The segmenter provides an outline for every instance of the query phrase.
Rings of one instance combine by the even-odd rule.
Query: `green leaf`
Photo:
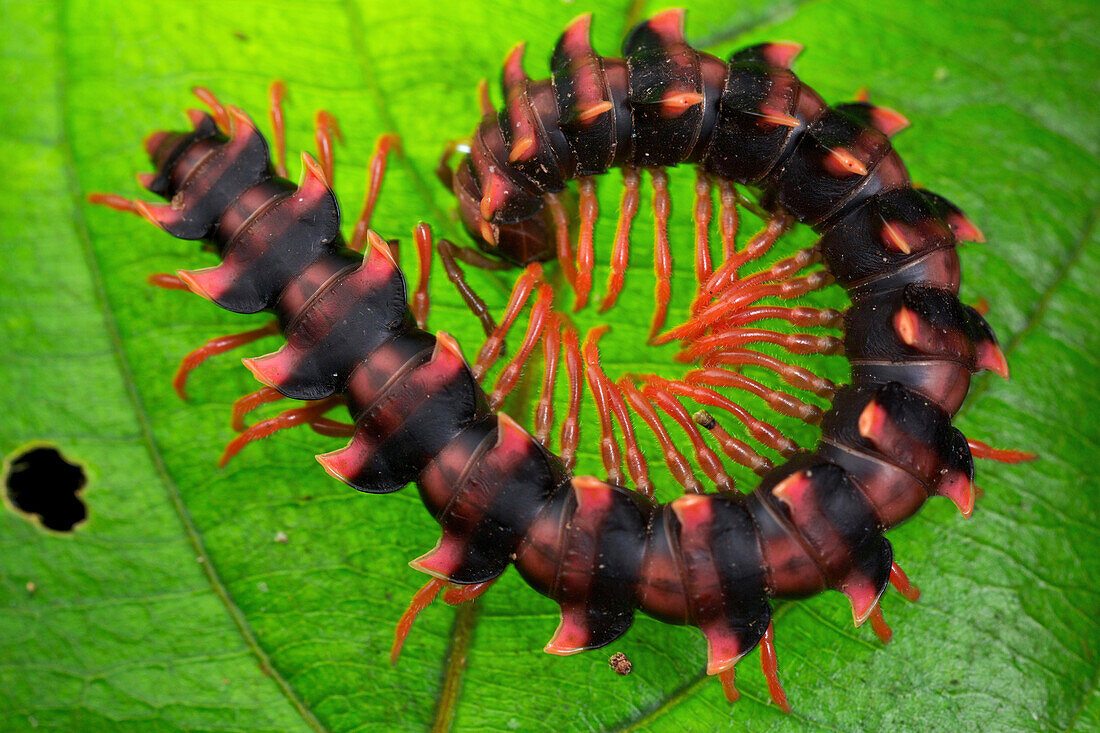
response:
[[[312,148],[312,111],[324,107],[336,114],[348,139],[338,150],[337,190],[348,211],[356,211],[374,138],[386,129],[401,133],[405,153],[394,160],[373,226],[403,240],[404,261],[415,271],[408,233],[419,219],[461,242],[449,195],[431,175],[444,141],[467,135],[477,122],[476,81],[497,76],[500,60],[515,41],[528,40],[528,71],[541,77],[553,40],[573,15],[594,9],[596,48],[611,56],[626,25],[658,8],[635,3],[406,3],[16,2],[0,2],[5,47],[0,106],[7,171],[0,185],[0,234],[3,240],[0,381],[9,406],[0,420],[0,450],[10,458],[28,444],[47,440],[87,469],[89,519],[70,534],[51,533],[5,505],[0,516],[0,717],[9,728],[199,730],[396,729],[710,730],[728,725],[753,729],[1084,729],[1100,725],[1096,692],[1100,599],[1095,582],[1100,506],[1092,464],[1100,436],[1091,408],[1099,397],[1096,210],[1099,185],[1097,12],[1087,3],[855,3],[689,2],[688,37],[717,56],[764,39],[790,39],[807,46],[797,72],[828,99],[839,102],[866,85],[874,101],[901,110],[914,124],[896,143],[915,179],[959,203],[985,231],[988,243],[964,247],[964,301],[985,298],[1013,368],[1013,381],[979,378],[957,424],[972,437],[1041,453],[1036,464],[978,466],[984,497],[969,522],[939,501],[890,535],[897,556],[924,594],[915,606],[890,593],[882,604],[896,636],[884,650],[868,629],[852,629],[847,603],[835,593],[778,605],[776,627],[782,677],[795,710],[788,718],[774,709],[752,654],[738,669],[742,700],[733,707],[703,674],[704,646],[698,632],[643,619],[609,650],[559,659],[540,651],[556,624],[556,606],[509,573],[475,606],[456,611],[440,603],[422,614],[397,668],[387,664],[393,625],[422,579],[404,563],[432,546],[439,532],[411,489],[389,497],[365,497],[326,477],[310,456],[335,446],[332,440],[294,430],[249,447],[223,471],[213,465],[229,438],[228,405],[256,385],[232,356],[212,360],[193,376],[190,403],[179,403],[168,385],[177,357],[213,335],[252,328],[264,321],[225,313],[197,298],[146,288],[146,273],[212,264],[192,243],[173,240],[137,219],[83,204],[88,191],[138,192],[131,173],[149,169],[139,142],[150,130],[181,126],[190,86],[203,84],[264,122],[268,81],[286,79],[289,148]],[[609,373],[635,369],[652,302],[649,198],[640,213],[628,283],[603,346]],[[441,277],[436,277],[431,326],[454,333],[470,356],[480,342],[479,328]],[[691,279],[690,170],[674,175],[675,286]],[[615,174],[602,183],[597,259],[606,263],[618,192]],[[474,272],[470,279],[499,309],[511,278]],[[635,672],[619,678],[606,665],[611,651],[627,653]],[[661,351],[644,367],[677,373]],[[591,448],[581,455],[581,471],[601,471]],[[246,353],[275,349],[271,338]],[[577,325],[601,322],[585,311]]]

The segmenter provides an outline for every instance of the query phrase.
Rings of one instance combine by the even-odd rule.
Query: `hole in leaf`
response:
[[[4,480],[7,497],[12,505],[22,513],[37,515],[46,528],[61,532],[69,532],[87,517],[87,508],[78,495],[86,483],[86,476],[82,467],[66,460],[59,451],[51,447],[36,447],[12,458]]]

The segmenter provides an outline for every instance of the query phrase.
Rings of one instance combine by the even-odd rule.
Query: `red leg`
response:
[[[248,444],[254,441],[266,438],[278,431],[309,423],[343,402],[343,397],[331,397],[309,403],[305,407],[287,410],[272,418],[264,420],[249,427],[227,445],[218,463],[219,467],[223,467]]]
[[[786,456],[794,455],[799,449],[798,445],[773,425],[755,418],[748,410],[711,389],[696,385],[692,385],[677,381],[664,380],[651,375],[645,377],[648,383],[661,387],[677,395],[687,397],[699,403],[724,410],[735,417],[744,424],[754,439]],[[751,468],[751,464],[744,464]]]
[[[720,227],[723,246],[723,264],[729,261],[734,257],[736,250],[736,236],[739,226],[739,218],[737,206],[737,194],[733,183],[726,179],[719,179],[720,201]],[[737,278],[737,272],[735,268],[732,273],[733,277]]]
[[[186,388],[186,383],[191,372],[212,356],[219,355],[248,344],[270,335],[275,335],[279,333],[278,322],[273,320],[263,327],[240,333],[215,337],[183,357],[173,380],[173,386],[180,399],[187,401]]]
[[[751,293],[763,283],[769,283],[792,282],[793,275],[821,261],[821,253],[815,248],[811,247],[799,250],[796,254],[784,259],[767,269],[731,283],[721,292],[721,302],[735,301],[741,303],[750,302],[746,294]],[[781,295],[781,292],[767,294]]]
[[[756,201],[745,195],[734,186],[733,189],[735,198],[738,205],[746,209],[763,221],[767,221],[778,212],[771,211],[763,207]],[[797,126],[792,123],[792,126]]]
[[[712,216],[713,205],[710,179],[701,167],[697,169],[697,178],[695,190],[696,195],[694,212],[695,234],[696,247],[695,252],[695,272],[697,284],[700,288],[709,278],[713,271],[709,239],[709,228]]]
[[[479,597],[485,592],[495,583],[497,579],[484,582],[467,585],[453,585],[444,592],[444,602],[450,605],[459,605],[463,603],[471,602]]]
[[[638,491],[651,498],[654,493],[654,486],[648,475],[648,464],[638,444],[628,409],[620,392],[611,382],[602,369],[598,345],[599,338],[608,330],[605,326],[590,331],[584,347],[585,351],[586,370],[589,383],[598,385],[603,400],[597,399],[598,408],[603,414],[609,407],[619,424],[625,448],[625,459],[628,471]],[[598,393],[593,386],[594,394]]]
[[[331,188],[334,184],[334,164],[333,136],[342,143],[344,138],[335,117],[325,110],[320,110],[316,113],[315,122],[315,136],[318,152],[318,159],[325,176],[327,185]]]
[[[814,247],[806,247],[763,270],[745,277],[736,277],[724,283],[718,293],[719,297],[726,298],[759,283],[772,283],[784,280],[814,264],[822,261],[822,253]],[[743,265],[748,263],[741,261],[749,250],[748,246],[743,252],[734,255],[734,261]],[[749,243],[755,247],[764,247],[759,242],[767,243],[770,238],[766,236],[759,239],[754,239]],[[768,234],[770,230],[766,229],[761,234]]]
[[[778,663],[774,640],[774,625],[770,623],[760,643],[760,651],[761,667],[766,678],[771,698],[782,711],[788,714],[792,711],[778,676]]]
[[[104,193],[91,193],[87,195],[86,199],[90,204],[95,205],[104,206],[117,211],[131,213],[140,216],[144,216],[138,207],[137,202],[116,194]]]
[[[590,330],[586,335],[582,349],[586,378],[595,401],[600,425],[600,442],[601,458],[607,474],[607,481],[618,486],[625,486],[625,477],[622,471],[622,453],[614,435],[608,397],[598,376],[600,370],[597,343],[599,338],[608,330],[608,326],[603,325]]]
[[[843,312],[833,309],[822,309],[800,306],[796,307],[774,306],[754,306],[740,310],[722,323],[723,327],[728,326],[735,327],[770,319],[784,320],[798,326],[842,329],[844,316]]]
[[[582,362],[577,331],[569,324],[564,330],[562,337],[565,353],[566,370],[568,375],[569,395],[567,413],[561,428],[559,443],[561,458],[567,470],[572,471],[576,464],[576,452],[580,437],[579,414],[583,386],[582,381]]]
[[[231,131],[231,123],[230,116],[226,108],[220,101],[214,93],[203,87],[197,86],[192,89],[193,94],[204,104],[211,109],[212,115],[216,123],[223,133],[228,135]]]
[[[772,389],[739,373],[724,369],[714,367],[692,371],[685,375],[684,381],[689,384],[705,384],[710,386],[729,387],[749,392],[764,400],[772,409],[781,414],[800,419],[810,424],[818,424],[825,413],[817,406],[806,403],[787,393]]]
[[[623,166],[623,193],[620,205],[620,211],[613,250],[606,292],[599,310],[600,313],[606,312],[615,304],[623,285],[625,272],[628,266],[630,242],[630,233],[633,220],[638,210],[640,194],[640,176],[638,170],[631,166]]]
[[[243,396],[235,401],[232,407],[231,417],[233,430],[239,433],[247,429],[243,418],[261,405],[280,400],[285,397],[273,387],[265,386],[258,390]]]
[[[431,255],[433,247],[431,227],[421,221],[414,230],[414,241],[417,254],[419,275],[417,287],[412,296],[411,308],[419,328],[425,329],[430,308],[430,300],[428,291],[431,261]]]
[[[909,579],[896,562],[893,562],[890,573],[890,582],[898,592],[911,602],[916,602],[920,596],[920,590],[912,584]]]
[[[735,667],[731,667],[718,673],[718,677],[721,683],[725,696],[730,703],[738,702],[740,695],[735,685]]]
[[[288,177],[286,150],[285,119],[283,104],[286,92],[285,83],[281,80],[276,80],[270,85],[269,94],[270,118],[272,126],[275,149],[275,168],[276,174],[284,178]]]
[[[454,257],[459,261],[477,268],[492,271],[514,271],[515,267],[513,264],[491,258],[476,249],[469,247],[458,247],[452,245]]]
[[[695,321],[690,321],[662,335],[659,339],[660,344],[675,338],[684,339],[694,338],[706,330],[721,332],[743,318],[741,314],[753,303],[765,297],[792,299],[828,286],[834,281],[832,275],[822,269],[804,278],[792,278],[779,283],[761,284],[752,288],[729,294],[705,309],[697,317]]]
[[[394,133],[379,136],[369,164],[367,187],[363,206],[354,228],[350,248],[356,251],[363,251],[373,212],[380,194],[387,166],[389,153],[394,149],[400,150],[400,138]]]
[[[1016,450],[996,449],[981,441],[973,439],[968,439],[968,445],[974,458],[993,460],[1011,464],[1036,460],[1038,456],[1034,453]]]
[[[796,326],[808,326],[822,328],[844,329],[844,314],[837,310],[799,307],[793,308],[778,306],[753,306],[746,308],[738,308],[729,315],[719,319],[712,325],[704,328],[715,333],[739,329],[743,326],[772,318],[787,321]],[[686,336],[682,339],[689,344],[695,336]],[[788,283],[783,283],[779,286],[765,286],[778,288]]]
[[[726,350],[706,356],[702,361],[702,366],[736,366],[749,365],[768,369],[774,372],[787,383],[794,387],[831,400],[836,391],[836,385],[804,368],[789,364],[773,357],[752,350],[739,348]]]
[[[744,309],[763,297],[794,298],[831,284],[834,279],[824,270],[815,272],[804,278],[792,278],[793,274],[814,264],[820,260],[820,254],[814,248],[807,248],[781,261],[769,269],[730,283],[723,287],[718,300],[712,303],[697,301],[693,308],[694,318],[660,336],[656,343],[665,343],[671,340],[694,337]],[[709,300],[713,293],[704,296]]]
[[[634,384],[624,377],[616,383],[623,397],[629,402],[632,409],[639,415],[654,434],[661,446],[665,462],[673,476],[683,487],[686,493],[704,493],[703,487],[694,473],[686,457],[678,451],[674,442],[650,403]]]
[[[733,253],[711,277],[693,306],[693,311],[701,308],[716,294],[721,292],[732,283],[736,281],[739,268],[748,262],[753,261],[764,255],[789,228],[793,222],[793,218],[785,212],[778,212],[770,218],[762,231],[755,235],[740,252]]]
[[[733,437],[722,427],[712,415],[704,410],[699,410],[691,415],[694,422],[710,432],[726,455],[735,462],[748,467],[760,476],[764,475],[774,467],[771,461],[750,448],[747,443]]]
[[[496,324],[485,302],[466,282],[464,273],[456,260],[456,255],[464,250],[455,246],[445,238],[438,241],[438,252],[447,277],[453,284],[468,307],[482,325],[487,337],[491,337],[496,328]]]
[[[578,182],[579,198],[580,232],[578,241],[577,262],[576,298],[573,311],[581,310],[587,303],[591,288],[594,263],[594,253],[593,236],[595,223],[598,216],[598,202],[596,197],[595,180],[591,177],[581,177]]]
[[[789,278],[798,272],[823,260],[820,250],[812,246],[799,250],[794,254],[781,260],[762,272],[753,276],[752,280],[741,280],[736,283],[735,288],[745,288],[754,282],[779,281]]]
[[[524,306],[536,284],[542,281],[542,267],[536,262],[527,267],[522,275],[516,280],[504,316],[482,347],[473,367],[474,376],[480,381],[497,360],[505,338],[520,311]]]
[[[414,594],[407,609],[402,615],[395,629],[395,639],[391,648],[390,659],[391,665],[395,665],[399,659],[402,648],[418,615],[433,601],[446,584],[447,581],[437,578],[432,578]]]
[[[167,273],[154,273],[147,276],[147,282],[154,287],[171,290],[182,290],[189,291],[188,287],[178,276]]]
[[[553,402],[561,340],[561,317],[555,313],[550,313],[549,322],[542,335],[543,361],[543,383],[539,401],[536,410],[534,424],[536,437],[545,448],[550,448],[550,434],[553,425],[554,413]]]
[[[732,491],[734,487],[732,479],[728,476],[720,459],[705,443],[695,423],[680,403],[673,395],[658,386],[655,381],[647,381],[642,388],[642,393],[667,414],[681,427],[688,436],[693,448],[693,452],[697,463],[710,480],[714,482],[720,491]],[[673,383],[663,383],[668,385]]]
[[[390,258],[399,269],[401,266],[400,261],[401,257],[400,244],[400,240],[396,238],[385,239],[385,244],[389,253]]]
[[[449,191],[453,191],[454,185],[454,171],[449,163],[457,151],[459,151],[460,145],[465,145],[468,149],[468,143],[460,143],[460,141],[452,140],[446,143],[435,169],[435,175],[442,185]]]
[[[668,188],[668,179],[666,171],[662,168],[656,168],[651,171],[654,194],[653,203],[655,219],[654,268],[656,278],[655,295],[655,309],[649,333],[650,343],[664,326],[671,295],[672,262],[668,230],[668,222],[671,204]]]
[[[547,194],[543,197],[549,209],[552,217],[557,245],[557,259],[568,284],[575,290],[579,287],[577,270],[574,264],[574,254],[570,240],[569,227],[569,217],[565,207],[558,195],[554,194]]]
[[[329,437],[339,437],[344,438],[353,436],[355,431],[355,425],[350,423],[346,423],[323,417],[317,417],[310,421],[308,424],[311,429],[319,434]]]
[[[892,638],[892,631],[885,621],[881,609],[880,603],[876,603],[869,617],[871,622],[872,628],[883,644],[888,644]]]
[[[701,337],[690,344],[688,348],[676,356],[677,360],[687,363],[695,361],[707,354],[727,348],[741,346],[748,343],[769,343],[777,345],[791,353],[800,355],[813,354],[832,355],[842,353],[843,347],[843,340],[832,336],[821,336],[805,333],[783,334],[764,329],[748,328],[735,328],[727,331]]]
[[[501,372],[489,397],[490,408],[494,411],[500,409],[506,397],[516,387],[524,367],[540,337],[549,317],[553,299],[553,289],[548,285],[540,285],[537,300],[532,308],[526,332],[520,347],[513,358]]]

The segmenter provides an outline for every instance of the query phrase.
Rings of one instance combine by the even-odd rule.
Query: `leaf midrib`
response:
[[[124,350],[118,324],[108,297],[104,279],[95,254],[83,209],[83,192],[73,150],[69,110],[69,82],[71,62],[65,41],[69,36],[64,32],[69,9],[67,0],[58,0],[55,56],[58,62],[57,97],[60,137],[56,144],[62,155],[65,180],[72,199],[73,228],[88,270],[93,296],[103,318],[103,323],[126,393],[139,427],[138,441],[144,445],[155,472],[159,476],[188,541],[214,593],[223,605],[245,644],[255,657],[262,672],[272,680],[306,724],[319,733],[327,733],[328,729],[316,718],[289,682],[276,669],[239,607],[235,604],[207,552],[201,534],[184,504],[177,485],[170,475],[153,435],[151,422],[137,389],[134,374]]]

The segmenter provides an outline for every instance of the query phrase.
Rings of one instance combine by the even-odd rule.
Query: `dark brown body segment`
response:
[[[492,218],[502,256],[526,262],[545,231],[540,195],[575,176],[601,173],[612,165],[693,162],[729,179],[759,185],[766,194],[821,231],[825,265],[852,297],[845,347],[853,362],[852,385],[840,391],[824,419],[820,445],[772,471],[752,494],[694,494],[662,506],[593,478],[570,477],[560,462],[506,415],[495,415],[452,338],[418,330],[405,303],[405,279],[385,250],[375,249],[363,261],[343,245],[335,199],[312,164],[298,187],[274,176],[263,139],[244,115],[234,111],[232,136],[221,135],[209,116],[197,117],[194,133],[157,135],[150,146],[157,173],[149,188],[172,202],[147,214],[173,235],[213,242],[223,264],[184,275],[190,288],[232,311],[274,311],[288,342],[278,352],[247,362],[260,380],[300,400],[344,394],[356,431],[348,447],[319,457],[327,471],[363,491],[386,494],[416,480],[425,504],[444,530],[439,545],[412,565],[453,583],[474,584],[497,578],[513,561],[530,585],[562,604],[562,623],[546,650],[562,655],[607,644],[626,631],[637,608],[667,622],[697,625],[708,638],[710,673],[725,671],[761,640],[771,620],[769,597],[801,597],[832,588],[847,595],[858,623],[869,616],[886,584],[893,556],[882,532],[911,517],[930,495],[948,495],[966,511],[973,469],[966,441],[950,424],[975,370],[1006,368],[992,333],[979,314],[958,302],[957,238],[980,236],[960,212],[938,196],[913,189],[873,107],[830,109],[788,69],[793,46],[763,45],[735,54],[728,65],[691,49],[683,40],[680,13],[662,13],[629,34],[626,60],[602,59],[590,48],[585,18],[568,29],[554,53],[552,82],[531,82],[513,61],[504,74],[508,108],[479,127],[471,154],[454,179],[466,222],[476,224],[486,186],[494,187]],[[518,140],[523,154],[508,162]]]

